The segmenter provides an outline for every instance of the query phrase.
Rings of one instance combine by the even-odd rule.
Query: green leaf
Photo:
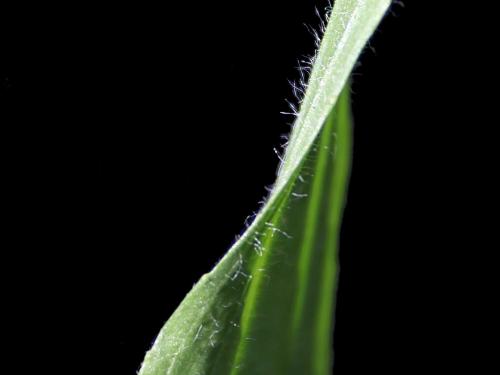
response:
[[[338,239],[350,168],[351,146],[351,128],[348,77],[359,54],[390,4],[390,0],[337,0],[334,7],[312,70],[308,85],[276,183],[266,203],[247,230],[211,272],[202,277],[163,327],[142,365],[139,375],[280,375],[325,375],[330,372],[332,363],[331,342],[336,281]]]

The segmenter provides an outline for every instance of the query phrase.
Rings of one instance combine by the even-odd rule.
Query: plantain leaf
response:
[[[338,270],[337,261],[338,238],[350,167],[351,147],[351,128],[348,77],[359,54],[390,4],[390,0],[336,0],[310,76],[308,86],[274,187],[266,203],[253,222],[212,271],[201,278],[163,327],[142,365],[139,375],[276,375],[327,375],[331,370],[332,362],[331,343],[335,289]]]

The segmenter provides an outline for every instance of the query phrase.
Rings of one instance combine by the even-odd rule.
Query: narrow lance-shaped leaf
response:
[[[248,229],[212,271],[201,278],[164,326],[142,364],[139,375],[268,375],[272,374],[301,375],[325,375],[330,372],[332,360],[331,345],[332,323],[337,267],[338,238],[350,167],[351,133],[348,76],[361,50],[390,4],[390,0],[337,0],[335,4],[309,80],[309,85],[293,130],[277,180],[268,200]]]

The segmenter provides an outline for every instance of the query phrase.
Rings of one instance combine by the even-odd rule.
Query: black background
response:
[[[70,347],[72,363],[109,374],[134,374],[159,329],[199,277],[210,269],[229,247],[274,180],[278,160],[273,148],[280,149],[281,136],[289,131],[291,119],[279,113],[288,109],[285,99],[294,100],[289,80],[298,80],[297,60],[314,52],[313,38],[303,24],[318,28],[314,5],[323,13],[326,1],[186,2],[168,5],[140,4],[92,5],[70,8],[4,10],[2,37],[2,143],[7,231],[14,238],[2,262],[9,315],[31,321],[34,316],[43,342],[61,328],[66,334],[54,344],[47,344],[52,355]],[[479,142],[478,112],[469,115],[473,103],[463,51],[475,48],[463,33],[460,17],[448,9],[445,14],[423,2],[405,1],[394,5],[371,40],[353,74],[353,107],[355,123],[354,164],[341,240],[341,268],[335,335],[335,375],[366,373],[397,374],[450,369],[467,330],[461,311],[473,304],[469,270],[457,264],[469,263],[469,254],[458,247],[467,243],[461,224],[472,204],[464,198],[465,184],[480,173],[468,150]],[[42,368],[54,361],[50,355],[43,358]],[[442,20],[457,21],[451,27]]]

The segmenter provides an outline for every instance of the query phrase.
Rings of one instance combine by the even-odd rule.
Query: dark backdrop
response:
[[[2,37],[2,118],[5,202],[9,209],[7,231],[15,238],[3,261],[11,316],[37,317],[45,340],[59,327],[68,334],[49,347],[52,354],[78,343],[85,343],[69,357],[77,367],[87,365],[115,374],[134,374],[160,328],[198,278],[220,259],[274,181],[278,160],[273,148],[280,149],[281,135],[288,133],[291,119],[280,114],[294,98],[288,80],[298,80],[297,61],[313,52],[313,38],[304,25],[318,28],[314,5],[323,11],[325,0],[185,2],[162,6],[140,3],[59,8],[5,10]],[[442,349],[460,341],[463,331],[450,301],[470,288],[453,265],[460,254],[448,239],[461,229],[450,229],[450,221],[458,221],[465,204],[455,188],[474,171],[464,150],[475,134],[464,135],[463,115],[452,118],[448,110],[469,105],[454,74],[443,74],[460,59],[457,29],[443,27],[441,18],[423,2],[403,1],[394,5],[366,49],[353,75],[353,107],[355,123],[354,164],[341,240],[341,269],[335,335],[335,375],[366,373],[404,374],[429,368],[445,370],[453,359]],[[466,177],[455,170],[469,170]]]

